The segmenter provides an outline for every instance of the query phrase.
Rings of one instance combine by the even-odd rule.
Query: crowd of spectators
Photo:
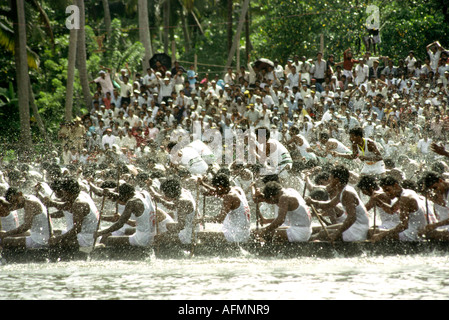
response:
[[[449,125],[448,99],[449,95],[449,52],[437,41],[417,50],[427,50],[424,61],[417,59],[413,50],[404,59],[396,60],[384,56],[374,57],[368,51],[362,57],[355,57],[349,47],[342,55],[342,60],[338,61],[337,55],[329,55],[326,60],[320,51],[312,60],[306,57],[292,56],[284,66],[277,60],[258,63],[248,55],[248,64],[237,70],[230,67],[224,75],[198,75],[193,64],[185,68],[176,61],[171,69],[159,64],[155,67],[147,69],[147,75],[130,71],[127,65],[119,73],[100,65],[99,77],[92,81],[96,86],[93,102],[88,113],[78,116],[70,123],[62,123],[58,136],[62,146],[62,164],[79,163],[100,163],[107,159],[109,151],[117,154],[123,161],[132,162],[147,154],[157,162],[167,161],[163,150],[174,130],[182,130],[192,135],[195,122],[203,130],[214,128],[222,132],[227,129],[248,129],[262,126],[277,130],[279,139],[287,139],[291,126],[297,126],[302,134],[312,145],[318,142],[320,133],[325,132],[349,146],[347,131],[357,126],[363,127],[365,136],[377,141],[384,156],[397,160],[401,155],[413,159],[427,160],[433,157],[430,147],[432,142],[446,144]]]

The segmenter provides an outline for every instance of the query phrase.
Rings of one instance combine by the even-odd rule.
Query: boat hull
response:
[[[254,257],[265,258],[271,257],[280,258],[314,257],[319,258],[354,257],[362,255],[368,256],[373,255],[407,255],[429,253],[444,253],[449,252],[449,242],[432,241],[412,242],[399,242],[395,241],[378,243],[373,243],[368,242],[334,242],[274,243],[249,242],[244,244],[222,243],[198,243],[194,246],[171,243],[161,243],[146,248],[129,246],[117,247],[99,247],[90,252],[82,251],[76,248],[50,248],[36,249],[14,248],[2,249],[1,258],[2,263],[35,263],[81,260],[142,260],[154,258],[186,258],[194,256],[217,257],[249,255]]]

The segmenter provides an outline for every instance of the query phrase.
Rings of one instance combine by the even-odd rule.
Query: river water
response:
[[[188,257],[177,259],[159,259],[153,256],[143,261],[82,261],[14,264],[0,263],[0,300],[137,300],[269,300],[410,300],[421,299],[444,300],[449,298],[449,253],[442,252],[407,256],[363,256],[347,258],[336,256],[332,258],[261,258],[242,252],[240,256],[226,257]],[[212,226],[208,225],[208,229],[220,230],[218,225]],[[57,226],[63,227],[63,221],[57,221]],[[103,222],[104,228],[109,223]]]
[[[329,259],[305,258],[261,258],[245,255],[225,258],[195,257],[180,259],[159,259],[151,257],[144,261],[83,261],[21,264],[5,264],[0,266],[0,300],[75,300],[82,299],[109,300],[113,299],[130,300],[296,300],[355,300],[395,300],[436,299],[441,300],[449,298],[449,253],[432,253],[425,255],[397,256],[363,256],[352,258],[337,257]]]

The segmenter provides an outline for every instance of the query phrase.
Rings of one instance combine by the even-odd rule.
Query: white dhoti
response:
[[[384,161],[378,161],[376,162],[365,162],[361,172],[362,175],[379,175],[384,174],[386,173],[386,169]]]
[[[286,231],[289,242],[305,242],[309,240],[311,235],[312,235],[312,228],[310,227],[302,227],[292,226],[294,227],[289,227]]]
[[[344,242],[362,241],[366,240],[368,234],[369,226],[365,224],[354,223],[350,228],[343,232],[342,237]]]

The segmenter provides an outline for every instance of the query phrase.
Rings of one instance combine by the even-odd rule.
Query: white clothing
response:
[[[265,173],[265,175],[274,174],[278,174],[280,178],[284,178],[288,177],[288,170],[292,165],[293,161],[289,152],[286,147],[277,140],[271,138],[267,141],[267,145],[269,143],[276,146],[275,152],[271,152],[267,161],[270,166],[275,168],[275,170],[269,169],[262,169]],[[270,170],[271,172],[265,172]]]
[[[78,196],[77,201],[80,200],[83,202],[88,203],[90,210],[90,212],[83,218],[81,230],[77,235],[78,242],[81,247],[89,247],[93,246],[94,242],[94,234],[96,231],[97,226],[99,217],[99,212],[94,202],[87,192],[81,191]],[[64,211],[65,219],[66,217],[67,229],[62,233],[66,233],[73,228],[73,214],[68,211]]]
[[[368,65],[363,65],[363,66],[359,64],[359,65],[356,66],[355,70],[356,74],[355,83],[358,85],[360,85],[364,83],[369,77],[369,69]]]
[[[375,208],[377,216],[381,219],[381,225],[377,227],[382,230],[391,229],[397,226],[400,222],[399,214],[398,213],[390,214],[385,212],[382,208],[378,207]]]
[[[344,191],[349,192],[353,194],[356,198],[359,204],[356,207],[356,221],[346,230],[342,233],[343,240],[348,242],[355,241],[362,241],[366,240],[369,228],[369,221],[368,214],[365,207],[357,193],[355,189],[347,184],[340,194],[340,201],[342,204],[344,211],[347,212],[347,208],[343,205],[342,198]]]
[[[30,229],[30,234],[28,243],[30,244],[30,247],[37,247],[32,244],[34,243],[38,246],[44,246],[48,244],[48,240],[50,236],[49,226],[47,216],[47,212],[45,207],[39,199],[35,196],[31,195],[27,195],[25,198],[39,204],[41,212],[33,217],[32,221],[32,225]]]
[[[364,165],[361,171],[361,174],[370,175],[378,175],[386,173],[386,169],[385,164],[383,160],[379,160],[381,161],[364,161]],[[375,142],[368,138],[364,138],[364,146],[362,149],[358,144],[357,146],[359,154],[363,155],[364,156],[373,156],[374,154],[373,152],[369,151],[368,146],[368,141]]]
[[[417,147],[420,152],[425,155],[429,154],[430,150],[430,146],[432,143],[432,139],[427,139],[427,141],[424,140],[426,139],[420,139],[418,142]]]
[[[139,246],[144,247],[149,245],[153,241],[154,237],[155,214],[154,207],[155,206],[151,207],[152,202],[150,198],[148,198],[142,193],[136,191],[135,197],[141,201],[144,205],[144,209],[143,213],[139,216],[134,216],[136,224],[136,230],[134,234],[129,238],[129,243],[134,246]]]
[[[295,210],[287,212],[284,222],[282,225],[288,227],[286,231],[289,242],[301,242],[308,241],[312,233],[311,218],[310,211],[301,195],[295,189],[290,188],[284,189],[285,193],[296,198],[298,202],[298,206]]]
[[[433,208],[434,206],[434,212],[439,221],[443,221],[444,220],[449,219],[449,209],[447,206],[447,204],[444,206],[434,203]],[[440,230],[444,230],[449,231],[449,225],[445,225],[447,226],[443,226],[436,229]]]
[[[347,154],[349,154],[353,152],[341,142],[338,140],[333,138],[329,138],[328,141],[329,142],[337,144],[337,148],[332,150],[338,153]]]
[[[193,234],[193,229],[194,227],[193,222],[196,214],[196,210],[197,210],[195,201],[190,191],[187,190],[182,188],[181,197],[191,202],[193,207],[193,211],[188,214],[187,215],[185,219],[184,229],[183,229],[179,232],[178,236],[180,240],[183,244],[190,244],[192,240]]]
[[[4,217],[0,217],[0,220],[1,230],[6,232],[17,228],[18,226],[19,228],[19,219],[17,210],[13,211],[11,211],[8,216]]]
[[[250,210],[246,196],[242,188],[238,187],[233,187],[237,194],[240,201],[240,206],[236,209],[229,212],[226,216],[223,222],[223,226],[222,230],[225,237],[228,242],[245,242],[249,239],[250,235]]]
[[[216,162],[216,157],[210,147],[200,140],[195,140],[189,144],[188,143],[188,147],[190,147],[196,150],[200,155],[203,160],[209,165],[215,164]]]
[[[101,91],[105,96],[107,92],[110,92],[111,96],[113,93],[113,85],[109,73],[105,73],[105,77],[104,80],[101,76],[96,78],[94,81],[95,83],[99,83],[101,87]]]
[[[180,160],[178,155],[176,155],[177,160],[173,155],[170,155],[170,160],[175,163],[178,163],[189,170],[190,173],[194,175],[202,175],[206,173],[208,169],[208,164],[202,159],[200,154],[192,147],[187,146],[181,149],[182,153]]]
[[[408,189],[403,189],[401,196],[408,196],[415,199],[418,206],[418,210],[414,212],[409,214],[408,228],[400,233],[399,234],[399,239],[402,241],[420,241],[421,239],[418,234],[418,231],[423,228],[427,225],[426,214],[427,210],[425,200],[419,197],[415,191]]]
[[[297,134],[298,137],[302,139],[303,143],[301,146],[297,145],[296,144],[297,149],[300,153],[302,157],[306,158],[306,160],[316,160],[317,158],[315,154],[307,151],[308,148],[310,148],[310,145],[306,138],[302,135],[301,134]]]

